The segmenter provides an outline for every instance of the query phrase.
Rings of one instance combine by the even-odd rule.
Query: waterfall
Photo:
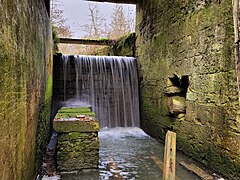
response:
[[[71,64],[67,55],[64,55],[62,59],[63,61],[64,85],[64,101],[68,100],[68,93],[70,93],[67,88],[69,81],[66,81],[68,77],[72,76],[73,71],[75,71],[75,82],[74,99],[75,99],[82,103],[87,103],[91,105],[99,120],[101,127],[139,127],[139,104],[138,81],[136,59],[132,57],[99,56],[82,56],[78,55],[72,56],[74,63]]]
[[[69,75],[68,70],[70,70],[69,67],[69,56],[68,55],[64,55],[62,56],[63,66],[63,71],[64,85],[64,101],[66,101],[66,93],[67,95],[66,90],[67,89],[66,86],[68,84],[66,84],[68,76],[67,78],[68,73]]]

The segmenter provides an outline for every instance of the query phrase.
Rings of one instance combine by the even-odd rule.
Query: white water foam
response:
[[[128,136],[142,138],[150,137],[150,136],[146,134],[143,130],[137,127],[117,127],[115,128],[102,128],[99,133],[99,138],[110,138],[108,137],[117,138],[121,138],[130,137]]]

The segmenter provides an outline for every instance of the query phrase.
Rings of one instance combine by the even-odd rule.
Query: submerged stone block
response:
[[[98,168],[99,154],[99,141],[98,137],[99,125],[98,121],[96,118],[94,113],[90,111],[90,109],[86,107],[81,108],[63,108],[59,110],[54,120],[53,125],[54,129],[58,134],[57,157],[57,162],[59,171],[63,172],[80,171],[84,169],[94,169]]]

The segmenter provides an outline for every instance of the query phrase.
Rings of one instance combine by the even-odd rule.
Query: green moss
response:
[[[207,166],[208,166],[224,175],[227,174],[228,174],[228,179],[236,180],[239,179],[240,175],[240,160],[239,158],[234,160],[235,159],[230,158],[228,153],[223,150],[221,150],[217,148],[210,148],[205,152],[206,154],[206,158],[208,159]]]
[[[49,137],[50,123],[51,112],[52,100],[52,92],[53,88],[52,83],[53,83],[52,74],[50,74],[46,83],[45,94],[44,101],[42,105],[43,106],[40,106],[38,122],[38,126],[37,128],[38,130],[36,138],[36,155],[37,159],[35,167],[37,168],[40,166],[41,160],[39,157],[42,157],[45,151]]]
[[[117,40],[112,42],[114,44],[109,47],[105,47],[97,50],[98,51],[94,53],[97,55],[103,55],[120,56],[135,56],[135,48],[136,34],[134,33],[130,33],[121,37]],[[108,39],[102,39],[105,41],[110,40]]]
[[[197,139],[194,139],[197,137],[186,136],[186,135],[179,132],[177,132],[178,136],[177,141],[178,150],[179,149],[184,152],[188,155],[201,162],[206,166],[216,171],[220,174],[224,176],[228,175],[227,177],[228,179],[237,180],[240,175],[240,160],[239,158],[234,160],[233,158],[229,157],[229,154],[225,151],[216,146],[210,146],[210,144],[207,146],[200,143],[196,146],[193,144],[195,144]]]
[[[134,56],[135,46],[136,37],[135,33],[131,33],[129,34],[124,36],[120,38],[117,41],[112,47],[114,54],[114,55],[118,55],[122,56],[127,55]],[[129,54],[130,53],[132,54]]]
[[[46,86],[45,95],[45,100],[44,101],[46,105],[47,103],[49,108],[51,105],[52,99],[53,85],[53,79],[51,74],[48,78]]]
[[[88,107],[81,107],[77,108],[62,108],[58,110],[58,113],[80,113],[91,112],[90,108]]]
[[[60,43],[60,39],[53,25],[52,27],[52,31],[53,45],[53,54],[59,53],[58,52],[59,48],[58,50],[58,44]]]
[[[70,113],[65,112],[63,113],[57,113],[55,117],[58,118],[67,118],[76,117],[78,115],[86,115],[91,117],[95,117],[95,113],[91,112],[82,112],[74,113],[76,112]]]
[[[108,38],[100,38],[96,40],[100,41],[104,41],[103,42],[111,40]]]
[[[58,139],[58,150],[57,155],[58,169],[61,171],[69,171],[87,169],[97,168],[98,166],[99,156],[99,140],[97,137],[97,133],[85,133],[75,132],[72,132],[68,133],[63,133],[59,134]]]

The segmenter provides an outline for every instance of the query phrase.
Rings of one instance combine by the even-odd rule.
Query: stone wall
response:
[[[237,115],[239,107],[236,75],[234,59],[234,36],[232,10],[232,0],[212,1],[204,1],[200,0],[186,1],[181,1],[149,0],[137,5],[137,54],[140,65],[141,95],[142,128],[151,135],[163,139],[167,129],[174,130],[177,134],[177,147],[181,150],[200,161],[207,166],[217,171],[230,179],[240,177],[240,123]]]
[[[40,157],[40,153],[45,144],[48,132],[51,101],[51,60],[50,56],[51,32],[48,13],[44,4],[48,1],[40,0],[39,1],[31,0],[5,1],[0,1],[0,56],[1,65],[0,70],[0,120],[1,124],[0,129],[0,140],[1,144],[0,153],[0,175],[1,179],[33,179],[35,174]]]

